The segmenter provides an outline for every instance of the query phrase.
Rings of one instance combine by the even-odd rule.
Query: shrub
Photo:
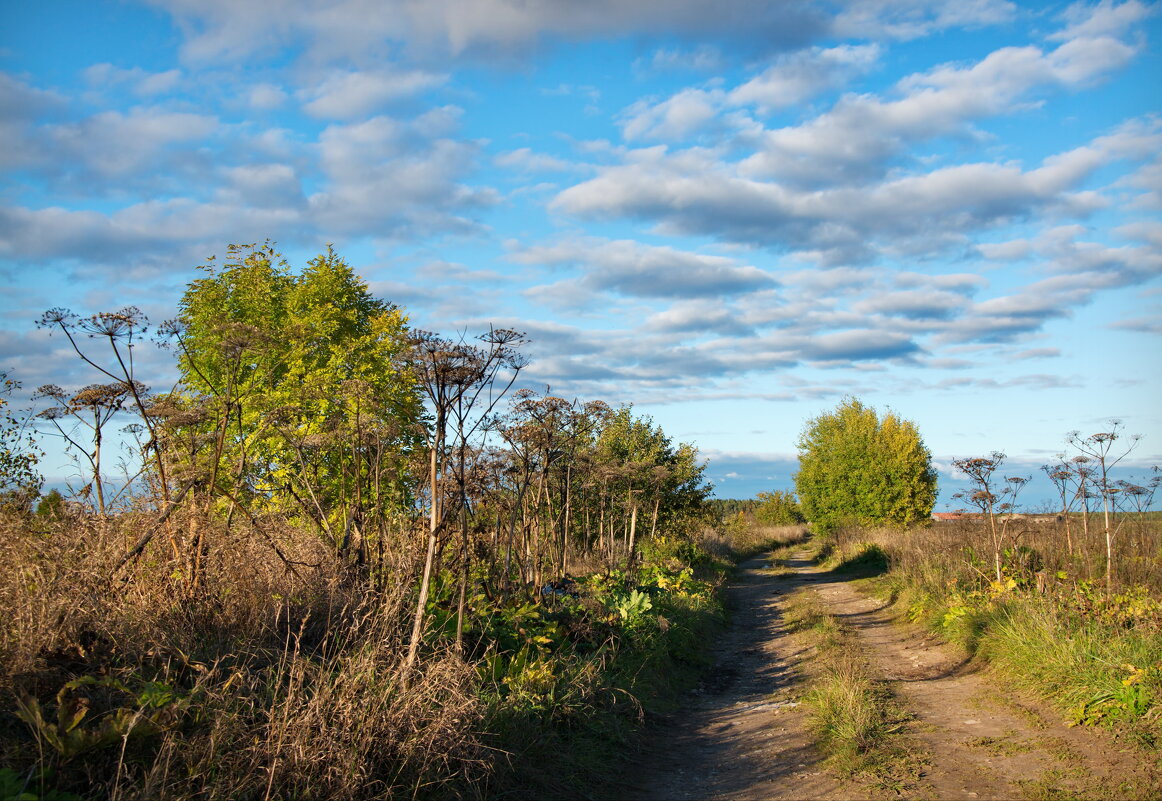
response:
[[[935,501],[937,475],[931,463],[931,456],[914,424],[889,412],[882,417],[855,398],[847,398],[835,411],[810,420],[798,440],[800,468],[795,478],[796,488],[805,514],[818,531],[828,532],[847,522],[863,525],[909,525],[928,519]]]

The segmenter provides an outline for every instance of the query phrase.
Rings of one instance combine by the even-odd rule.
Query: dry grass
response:
[[[703,549],[716,558],[726,562],[733,562],[767,550],[779,548],[805,541],[808,536],[807,525],[777,526],[735,525],[729,523],[724,526],[704,529],[700,534],[699,543]]]
[[[158,536],[139,560],[113,576],[114,566],[151,521],[145,514],[108,519],[80,515],[56,521],[0,518],[0,607],[10,611],[0,619],[0,698],[5,709],[41,711],[44,721],[34,726],[7,715],[0,727],[0,761],[30,778],[28,790],[43,796],[52,790],[119,799],[192,799],[453,797],[468,794],[489,767],[476,733],[482,709],[474,693],[476,671],[452,653],[430,652],[412,676],[403,676],[409,600],[406,581],[414,572],[408,561],[378,565],[377,577],[339,562],[314,536],[279,521],[263,521],[263,531],[202,520],[173,520],[177,531],[196,524],[210,540],[198,588],[191,591],[166,536]],[[392,547],[384,552],[407,554],[415,549]]]
[[[982,520],[962,519],[951,521],[936,521],[931,525],[902,532],[897,529],[840,529],[835,536],[838,551],[858,542],[876,543],[891,553],[893,571],[907,575],[919,583],[941,581],[973,570],[967,554],[973,554],[979,562],[976,569],[987,574],[991,568],[992,546],[986,523]],[[1105,541],[1099,517],[1093,515],[1087,533],[1083,531],[1080,518],[1076,516],[1070,522],[1071,552],[1063,522],[1050,516],[1039,520],[1017,518],[1010,526],[1007,549],[1028,548],[1035,552],[1032,563],[1025,556],[1026,566],[1055,576],[1059,570],[1071,581],[1100,581],[1105,577]],[[1162,519],[1126,520],[1115,538],[1114,573],[1117,586],[1145,586],[1155,595],[1162,596]]]

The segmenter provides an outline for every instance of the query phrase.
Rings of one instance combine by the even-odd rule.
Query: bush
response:
[[[935,501],[937,475],[931,463],[931,456],[914,425],[890,412],[880,418],[876,411],[849,397],[834,411],[809,421],[799,440],[800,469],[795,478],[796,488],[805,514],[818,531],[827,533],[843,524],[907,526],[928,519]]]
[[[793,492],[775,491],[770,493],[759,493],[760,504],[755,511],[755,518],[759,524],[767,526],[782,526],[803,524],[807,521]]]

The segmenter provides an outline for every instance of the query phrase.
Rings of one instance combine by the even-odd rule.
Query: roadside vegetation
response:
[[[835,565],[853,561],[882,565],[884,572],[869,581],[868,590],[893,601],[900,615],[933,631],[991,667],[1009,684],[1047,700],[1073,724],[1101,726],[1133,743],[1162,764],[1162,566],[1162,533],[1156,516],[1128,523],[1122,530],[1135,544],[1115,566],[1122,579],[1111,592],[1104,585],[1104,558],[1084,556],[1105,547],[1102,533],[1076,537],[1072,556],[1065,547],[1062,522],[1023,519],[1011,524],[1020,543],[1003,551],[1000,582],[994,578],[989,552],[992,540],[987,522],[977,519],[949,521],[904,531],[889,528],[838,530],[831,558]]]
[[[520,332],[492,329],[473,340],[411,330],[401,309],[376,299],[337,254],[327,252],[296,273],[269,247],[242,246],[189,285],[178,318],[153,330],[136,308],[85,317],[54,308],[40,320],[78,360],[72,367],[93,382],[80,387],[41,386],[32,418],[3,403],[0,553],[0,800],[207,799],[534,798],[592,784],[625,748],[646,711],[666,708],[696,677],[723,612],[717,591],[734,553],[754,549],[770,534],[713,516],[696,452],[632,410],[512,388],[525,363]],[[35,432],[61,437],[77,461],[76,482],[67,492],[40,493]],[[146,386],[145,351],[157,343],[170,349],[182,379],[166,391]]]
[[[884,682],[878,680],[862,652],[858,636],[834,615],[827,612],[814,590],[803,586],[791,598],[785,617],[788,629],[807,641],[813,649],[812,658],[806,662],[806,691],[803,698],[813,717],[820,749],[828,758],[828,765],[843,779],[856,779],[869,788],[897,794],[917,787],[920,775],[920,758],[898,734],[909,718]]]

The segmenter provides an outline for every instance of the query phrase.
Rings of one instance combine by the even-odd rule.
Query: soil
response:
[[[1158,780],[1141,753],[1096,729],[1067,726],[1060,714],[1003,686],[995,676],[922,630],[896,621],[883,603],[854,589],[851,577],[829,573],[808,560],[805,549],[782,563],[788,570],[773,570],[769,553],[744,563],[727,589],[731,626],[716,647],[715,663],[681,712],[654,720],[632,776],[622,777],[619,797],[644,801],[911,798],[938,799],[1053,799],[1149,797]],[[858,777],[845,780],[834,773],[818,750],[809,711],[801,702],[812,648],[783,624],[783,612],[791,595],[807,588],[816,593],[827,611],[843,620],[855,633],[874,676],[888,687],[910,718],[895,737],[903,746],[916,780],[889,787]]]

